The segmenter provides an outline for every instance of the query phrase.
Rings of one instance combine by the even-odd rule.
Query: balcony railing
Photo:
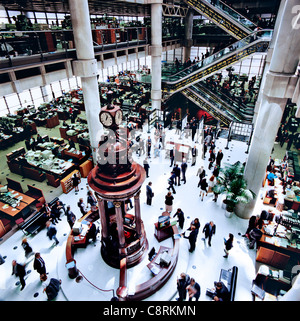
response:
[[[76,58],[76,52],[73,31],[65,29],[63,30],[25,31],[6,31],[0,32],[0,69],[14,67],[30,63],[36,63],[45,61],[61,59]],[[149,43],[148,34],[148,29],[145,27],[130,27],[126,28],[93,29],[92,32],[95,54],[125,48],[145,45]]]

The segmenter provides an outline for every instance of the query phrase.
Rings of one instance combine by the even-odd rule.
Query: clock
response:
[[[115,117],[115,121],[116,125],[120,126],[119,125],[121,124],[123,118],[123,114],[121,109],[120,109],[116,111]]]
[[[100,116],[100,122],[104,125],[102,126],[109,127],[113,124],[113,118],[111,113],[106,111],[102,111],[99,116]]]

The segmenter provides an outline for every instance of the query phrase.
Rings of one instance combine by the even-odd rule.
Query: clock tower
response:
[[[126,267],[129,268],[139,263],[142,259],[148,247],[148,243],[145,232],[140,210],[140,189],[146,177],[146,173],[142,166],[132,160],[130,148],[130,142],[127,138],[127,127],[121,127],[123,114],[119,106],[109,104],[101,109],[99,116],[99,120],[107,130],[101,138],[99,143],[97,164],[89,174],[88,179],[88,184],[95,192],[98,202],[98,206],[101,223],[101,254],[105,262],[111,266],[118,268],[126,262]],[[127,209],[126,203],[130,199],[134,199],[134,213],[130,213]]]

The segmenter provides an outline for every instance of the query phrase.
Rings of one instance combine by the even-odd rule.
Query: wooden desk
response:
[[[0,203],[0,215],[14,221],[22,216],[26,216],[27,212],[29,211],[29,207],[35,203],[36,199],[19,192],[17,192],[11,189],[7,189],[14,194],[18,194],[17,197],[21,196],[23,197],[21,201],[19,206],[15,208],[5,203],[1,202]],[[9,207],[4,208],[2,207],[6,205]],[[1,184],[0,187],[4,187]]]
[[[257,254],[256,261],[272,266],[279,269],[284,269],[292,258],[295,262],[299,262],[300,258],[300,250],[296,248],[289,246],[284,247],[273,243],[274,238],[267,235],[263,235],[258,243],[258,249]]]
[[[173,230],[171,225],[166,226],[162,228],[159,228],[158,226],[158,222],[154,223],[155,227],[155,231],[154,235],[158,242],[160,242],[172,236],[173,234]]]

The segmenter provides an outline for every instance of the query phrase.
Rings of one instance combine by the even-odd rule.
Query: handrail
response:
[[[169,77],[166,77],[165,82],[170,83],[176,83],[196,73],[212,64],[233,54],[238,52],[240,50],[245,48],[251,44],[257,42],[265,40],[266,41],[270,41],[272,36],[273,30],[265,29],[266,30],[261,30],[253,32],[252,34],[236,42],[212,55],[193,65]]]
[[[210,2],[212,2],[212,0],[201,0],[204,2],[210,3],[210,4],[219,9],[223,12],[225,13],[232,18],[237,22],[241,24],[245,27],[252,30],[258,26],[255,24],[246,17],[222,1],[220,0],[214,0],[215,4],[214,5]]]

